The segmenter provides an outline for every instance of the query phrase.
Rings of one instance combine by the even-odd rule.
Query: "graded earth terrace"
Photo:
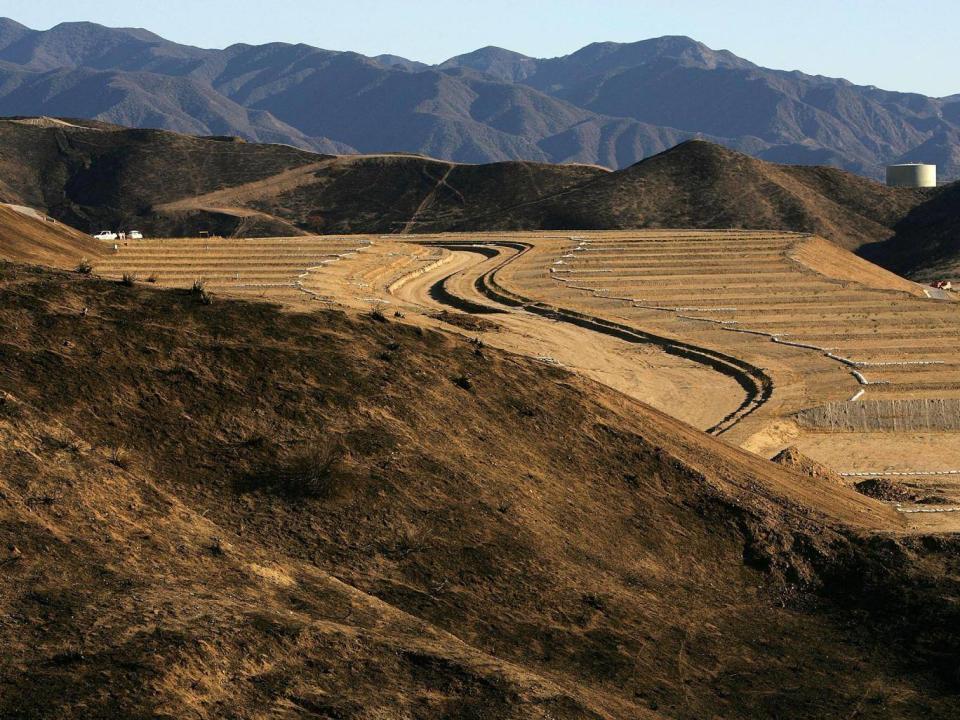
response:
[[[960,312],[950,293],[938,293],[884,271],[815,236],[785,232],[652,230],[612,232],[494,233],[440,235],[151,240],[125,243],[98,262],[97,271],[114,278],[129,273],[165,286],[186,287],[201,278],[214,292],[279,301],[291,307],[329,303],[401,316],[405,322],[437,326],[580,373],[768,459],[791,446],[836,474],[845,485],[884,482],[886,500],[918,528],[953,528],[960,503],[960,445],[956,418],[960,395],[960,363],[953,343],[960,334]]]

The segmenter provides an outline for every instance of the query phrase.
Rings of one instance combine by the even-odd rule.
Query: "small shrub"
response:
[[[206,305],[210,305],[212,302],[212,296],[206,291],[206,282],[202,279],[195,280],[191,289],[191,294],[198,299],[201,304]]]
[[[109,462],[120,469],[127,470],[131,467],[131,459],[129,454],[123,446],[114,446],[110,451],[109,458]]]
[[[472,389],[473,385],[469,377],[465,375],[460,375],[452,379],[453,383],[459,387],[463,389],[468,391]]]
[[[369,314],[370,318],[378,322],[387,322],[387,318],[384,312],[384,304],[379,302],[374,305]]]
[[[146,282],[149,283],[156,283],[157,279],[156,275],[152,274],[146,278]]]
[[[310,498],[327,499],[335,494],[339,469],[344,453],[338,442],[330,441],[290,455],[279,460],[270,467],[250,475],[242,481],[240,490],[249,491],[265,490],[288,498]]]
[[[405,314],[401,311],[399,309],[394,312],[394,317],[400,319],[405,318]]]
[[[122,277],[120,282],[122,286],[130,287],[134,286],[138,280],[137,275],[132,273],[124,273]]]
[[[75,269],[76,272],[83,275],[89,275],[93,272],[93,267],[91,263],[85,258],[80,260]]]

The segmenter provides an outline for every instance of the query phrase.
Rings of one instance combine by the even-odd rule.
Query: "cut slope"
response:
[[[220,301],[205,306],[187,292],[156,291],[9,266],[0,270],[0,447],[5,585],[0,593],[3,693],[0,714],[33,718],[264,715],[562,718],[841,716],[927,718],[956,717],[955,579],[946,568],[955,543],[942,539],[921,543],[845,530],[770,490],[799,483],[810,498],[844,490],[783,470],[559,371],[432,333],[333,312],[289,316],[268,305]],[[858,498],[850,521],[883,522],[894,515],[869,498]]]
[[[16,209],[10,206],[0,204],[0,259],[17,262],[35,263],[64,268],[73,268],[84,258],[92,260],[100,256],[104,250],[99,242],[59,222],[26,212],[28,208]]]

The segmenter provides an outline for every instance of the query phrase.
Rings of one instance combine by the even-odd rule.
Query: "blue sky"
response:
[[[627,42],[669,34],[689,35],[716,49],[726,49],[764,66],[847,78],[856,83],[941,96],[960,92],[960,2],[956,0],[803,0],[635,1],[593,0],[462,1],[312,0],[95,0],[84,2],[58,0],[0,1],[0,14],[41,30],[67,20],[88,20],[107,25],[145,27],[171,40],[206,47],[223,47],[232,43],[301,42],[330,49],[350,49],[370,55],[390,53],[433,63],[487,45],[497,45],[541,58],[567,54],[591,42],[607,40]]]

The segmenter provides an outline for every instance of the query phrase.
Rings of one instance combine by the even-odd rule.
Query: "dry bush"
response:
[[[120,469],[129,470],[131,463],[131,457],[128,451],[122,446],[115,446],[110,450],[109,457],[109,462]]]
[[[202,305],[210,305],[212,302],[212,295],[207,291],[205,282],[202,278],[195,280],[191,289],[191,294],[197,298]]]
[[[130,287],[134,286],[138,280],[138,276],[133,273],[124,273],[122,277],[120,282],[122,286]]]
[[[387,318],[384,309],[384,304],[381,302],[379,302],[374,305],[369,314],[370,318],[378,322],[387,322]]]
[[[157,282],[157,278],[155,274],[151,274],[146,278],[146,282],[151,284]]]
[[[75,268],[76,272],[83,275],[90,275],[93,270],[93,266],[86,258],[82,258]]]
[[[342,476],[341,465],[345,453],[339,442],[331,440],[290,454],[277,460],[272,466],[251,474],[241,481],[240,490],[246,492],[265,491],[287,498],[305,498],[328,499],[336,493],[338,479]]]

